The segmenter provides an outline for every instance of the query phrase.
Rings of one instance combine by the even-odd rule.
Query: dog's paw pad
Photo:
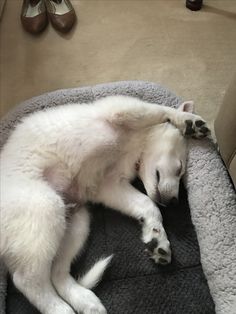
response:
[[[204,134],[205,134],[209,133],[210,130],[208,130],[210,129],[205,126],[201,126],[203,127],[200,127],[199,131]]]
[[[202,124],[200,127],[196,127],[195,130],[196,130],[196,134],[195,134],[197,138],[203,138],[207,136],[211,133],[210,129],[206,126],[206,123]],[[196,122],[195,125],[197,125]]]
[[[147,250],[151,253],[153,253],[155,248],[158,246],[158,242],[156,238],[153,238],[150,242],[146,243]]]
[[[193,121],[191,120],[186,120],[185,122],[186,126],[185,135],[191,135],[195,134],[195,131],[193,127]]]
[[[158,263],[162,265],[166,265],[169,264],[168,260],[167,260],[163,258],[159,258],[158,261]]]
[[[201,126],[205,125],[205,122],[202,120],[197,120],[195,123],[195,124],[197,127],[201,127]]]
[[[167,255],[168,253],[163,249],[162,248],[158,248],[158,253],[162,255]]]

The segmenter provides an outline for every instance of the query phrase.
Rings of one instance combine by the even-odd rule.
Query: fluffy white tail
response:
[[[109,256],[101,259],[93,265],[91,269],[84,275],[83,276],[78,278],[78,283],[84,287],[88,289],[92,289],[93,288],[98,284],[102,277],[112,258],[113,258],[113,254]]]

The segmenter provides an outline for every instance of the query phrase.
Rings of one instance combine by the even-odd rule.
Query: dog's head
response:
[[[158,125],[152,128],[149,133],[145,149],[140,160],[139,172],[139,176],[143,183],[149,197],[156,202],[164,205],[173,204],[178,202],[179,186],[180,180],[185,171],[187,151],[186,140],[181,134],[179,130],[169,123],[163,123],[165,124]],[[191,112],[193,111],[193,102],[185,102],[179,108],[179,110]]]

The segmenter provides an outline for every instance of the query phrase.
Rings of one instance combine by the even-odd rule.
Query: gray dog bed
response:
[[[236,199],[234,190],[222,161],[213,144],[210,140],[197,141],[189,140],[189,152],[187,172],[180,190],[180,205],[174,210],[163,211],[164,221],[172,246],[174,259],[172,265],[164,268],[152,264],[143,253],[143,245],[139,239],[140,235],[140,230],[136,222],[113,211],[96,206],[92,206],[91,210],[93,214],[92,232],[87,245],[86,250],[72,266],[72,274],[75,275],[88,267],[97,257],[115,252],[115,258],[103,281],[95,291],[111,314],[122,313],[150,314],[163,313],[198,314],[202,313],[207,314],[215,313],[230,314],[236,313],[236,246],[235,242],[236,234]],[[1,135],[0,146],[4,145],[15,125],[24,116],[34,111],[62,104],[90,102],[101,97],[113,94],[121,94],[135,96],[147,101],[174,107],[178,107],[181,100],[163,87],[149,82],[132,81],[106,84],[89,87],[55,91],[31,99],[22,103],[12,111],[2,120],[0,129]],[[23,314],[38,313],[16,289],[7,275],[4,264],[0,263],[0,313]]]

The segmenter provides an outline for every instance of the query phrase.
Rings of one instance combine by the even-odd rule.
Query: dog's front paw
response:
[[[210,130],[207,126],[205,121],[199,116],[194,114],[183,112],[181,112],[179,116],[177,118],[174,124],[175,124],[177,128],[179,128],[183,135],[187,137],[193,137],[191,138],[201,139],[211,134]]]
[[[170,263],[171,261],[171,253],[170,244],[168,240],[165,232],[163,228],[157,228],[153,227],[148,233],[148,235],[144,241],[146,247],[145,251],[147,252],[150,258],[154,260],[155,263],[162,265],[166,265]]]
[[[194,117],[194,119],[189,119],[185,120],[185,125],[186,127],[184,132],[184,136],[189,136],[191,137],[200,139],[205,137],[209,135],[210,133],[210,129],[206,126],[206,122],[199,117],[197,118]]]
[[[162,265],[166,265],[170,263],[171,261],[171,252],[170,248],[163,248],[163,246],[158,241],[156,238],[153,238],[150,242],[146,243],[146,251],[150,257],[150,258],[154,260],[155,263]]]

